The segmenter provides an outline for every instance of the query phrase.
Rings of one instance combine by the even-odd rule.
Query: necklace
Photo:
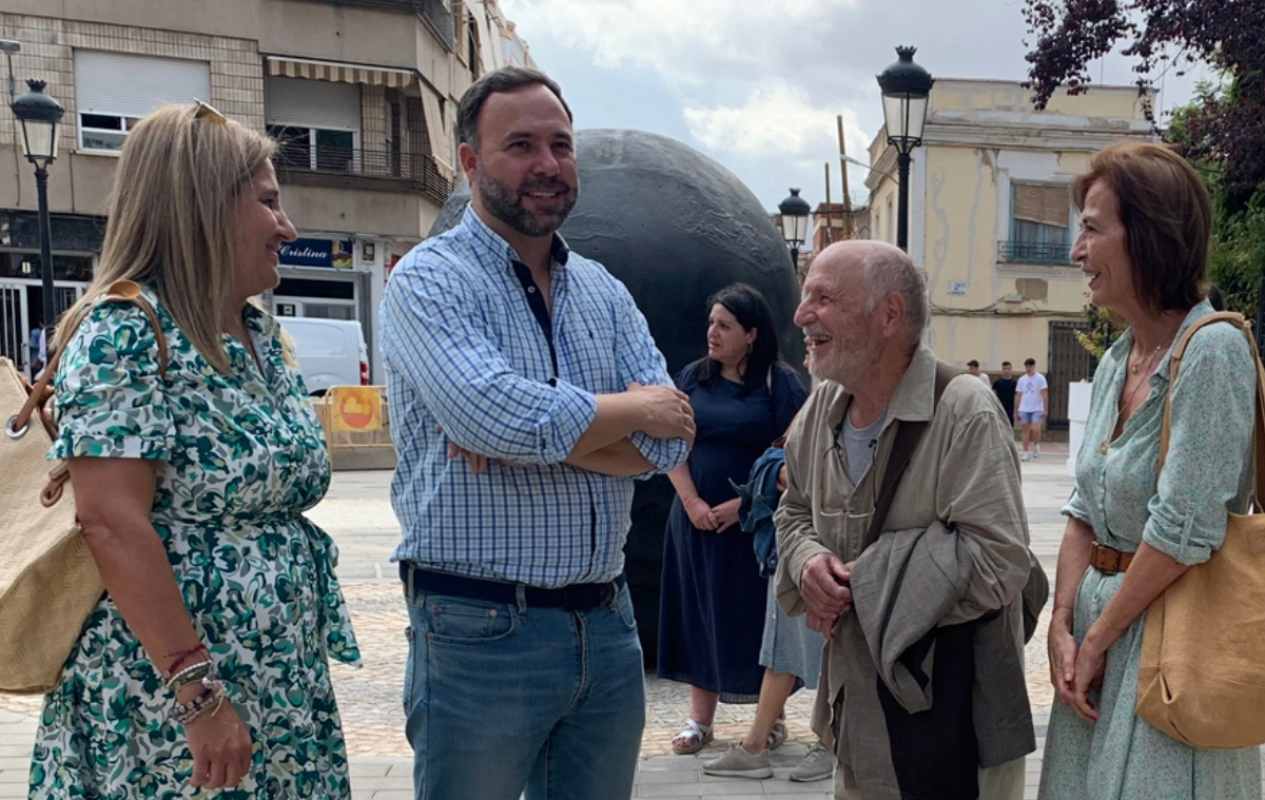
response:
[[[1129,370],[1133,375],[1137,375],[1141,370],[1141,359],[1139,359],[1130,365]],[[1164,345],[1157,345],[1147,359],[1148,362],[1152,361],[1160,351]]]
[[[1148,385],[1149,379],[1153,373],[1163,346],[1161,345],[1156,347],[1145,360],[1146,368],[1144,375],[1127,395],[1121,405],[1122,411],[1130,408],[1138,393],[1142,387]],[[1129,370],[1132,375],[1136,377],[1142,371],[1142,360],[1130,365]]]
[[[1129,375],[1136,377],[1143,369],[1143,360],[1146,364],[1145,376],[1137,381],[1133,389],[1124,393],[1120,400],[1115,429],[1111,436],[1103,439],[1098,448],[1099,453],[1105,456],[1109,451],[1112,440],[1121,433],[1124,425],[1132,415],[1129,410],[1142,387],[1148,385],[1151,377],[1155,374],[1158,363],[1158,357],[1164,350],[1164,344],[1157,346],[1146,359],[1139,359],[1136,363],[1128,363],[1126,380],[1123,388],[1128,389]]]

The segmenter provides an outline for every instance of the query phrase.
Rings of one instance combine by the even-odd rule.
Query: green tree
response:
[[[1148,100],[1157,76],[1201,61],[1211,65],[1224,76],[1221,85],[1200,85],[1193,102],[1175,113],[1163,136],[1201,171],[1215,204],[1209,277],[1221,292],[1226,306],[1255,320],[1265,282],[1265,0],[1023,0],[1029,35],[1029,86],[1033,89],[1035,106],[1041,110],[1061,85],[1072,95],[1088,91],[1091,81],[1088,65],[1121,45],[1123,54],[1136,59],[1137,86]],[[1088,343],[1101,342],[1104,333],[1087,336]],[[1258,320],[1257,338],[1265,336],[1265,326]]]
[[[1193,161],[1208,161],[1220,167],[1225,198],[1235,212],[1244,207],[1265,182],[1265,34],[1265,3],[1260,0],[1023,0],[1028,29],[1029,86],[1033,89],[1035,106],[1042,110],[1058,87],[1065,86],[1070,94],[1084,93],[1090,85],[1089,63],[1123,45],[1122,54],[1136,59],[1137,85],[1148,99],[1156,77],[1171,69],[1180,72],[1194,62],[1204,62],[1220,70],[1232,82],[1227,92],[1204,90],[1185,111],[1185,155]]]
[[[1209,264],[1209,279],[1218,289],[1226,309],[1240,312],[1250,319],[1256,319],[1265,275],[1265,177],[1249,195],[1229,185],[1225,164],[1217,159],[1209,149],[1198,142],[1202,132],[1203,108],[1234,106],[1242,95],[1241,82],[1234,80],[1223,86],[1200,84],[1194,103],[1174,111],[1172,123],[1165,132],[1165,139],[1191,158],[1203,177],[1214,204],[1212,243]]]
[[[1085,306],[1085,316],[1090,328],[1086,331],[1078,331],[1075,335],[1080,345],[1093,356],[1095,364],[1112,344],[1123,332],[1123,328],[1119,321],[1110,315],[1105,309],[1090,304]]]

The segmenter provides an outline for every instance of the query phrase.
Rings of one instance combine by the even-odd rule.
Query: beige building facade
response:
[[[1066,383],[1088,377],[1089,359],[1073,335],[1083,323],[1087,289],[1079,268],[1070,261],[1070,250],[1080,230],[1069,187],[1075,176],[1085,171],[1092,153],[1120,141],[1154,138],[1136,87],[1094,87],[1086,94],[1072,97],[1060,90],[1044,112],[1033,111],[1030,94],[1017,82],[937,79],[931,94],[923,146],[913,151],[909,201],[909,253],[926,270],[932,308],[929,342],[943,359],[960,364],[975,358],[991,376],[1008,360],[1021,372],[1024,359],[1032,357],[1051,384],[1051,423],[1066,421]],[[869,148],[874,171],[868,177],[871,237],[895,243],[898,194],[896,155],[881,129]]]
[[[538,68],[531,56],[527,43],[518,36],[515,23],[507,18],[496,0],[466,0],[472,38],[470,46],[480,55],[475,67],[479,74],[508,66]]]
[[[476,77],[514,57],[529,65],[531,55],[491,0],[115,0],[0,0],[0,37],[21,45],[11,61],[19,95],[29,77],[47,81],[46,92],[64,106],[58,158],[48,170],[58,308],[65,308],[86,285],[99,252],[115,167],[130,125],[160,105],[202,99],[239,122],[274,136],[281,145],[276,161],[286,208],[301,236],[282,255],[282,283],[267,299],[277,314],[359,319],[371,348],[375,380],[383,378],[376,350],[376,316],[384,285],[395,261],[426,236],[458,176],[455,125],[458,99]],[[25,363],[29,331],[38,325],[42,301],[34,172],[15,146],[18,130],[7,99],[0,106],[0,353]],[[8,68],[0,61],[0,87],[7,86]]]

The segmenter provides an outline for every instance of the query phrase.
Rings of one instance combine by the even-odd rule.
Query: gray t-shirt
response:
[[[854,486],[859,485],[872,466],[878,438],[886,418],[886,408],[873,423],[860,429],[854,427],[849,418],[845,418],[839,437],[839,444],[845,451],[845,468],[849,479]]]

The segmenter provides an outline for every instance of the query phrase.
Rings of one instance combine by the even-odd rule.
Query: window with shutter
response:
[[[210,100],[209,62],[164,58],[88,50],[75,50],[73,54],[80,149],[95,151],[116,152],[121,149],[128,133],[141,118],[165,104],[190,104],[196,99]]]
[[[1005,243],[1002,254],[1008,260],[1034,262],[1068,263],[1070,255],[1070,238],[1069,233],[1070,197],[1068,184],[1011,183],[1011,220],[1010,241]]]

